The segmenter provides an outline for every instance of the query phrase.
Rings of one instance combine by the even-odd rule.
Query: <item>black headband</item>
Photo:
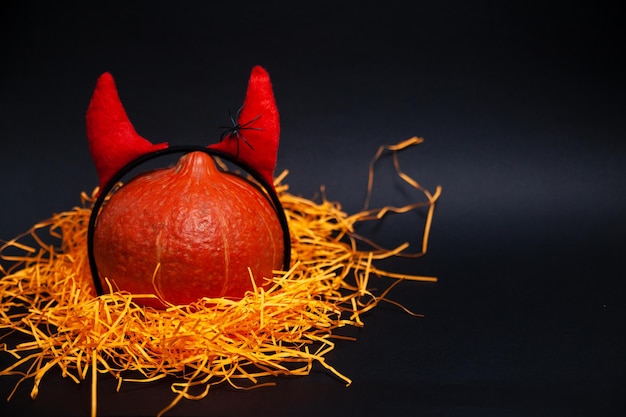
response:
[[[284,270],[288,270],[290,265],[290,260],[291,250],[289,229],[287,219],[279,199],[272,185],[268,183],[265,179],[252,168],[228,154],[202,146],[182,146],[170,147],[142,155],[128,163],[116,173],[100,191],[100,193],[93,206],[89,221],[87,241],[88,247],[88,258],[95,289],[98,296],[104,293],[95,259],[93,244],[96,220],[102,206],[107,196],[123,177],[135,168],[143,163],[164,155],[179,153],[183,154],[198,151],[229,161],[252,176],[257,183],[263,188],[272,204],[281,225],[283,232],[284,251],[283,264]]]

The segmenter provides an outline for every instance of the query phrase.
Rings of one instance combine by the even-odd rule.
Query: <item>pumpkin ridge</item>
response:
[[[226,231],[228,230],[228,222],[225,218],[224,211],[217,213],[217,220],[220,225],[220,230],[218,234],[221,238],[224,246],[224,273],[226,277],[229,277],[230,269],[230,253],[231,249]],[[219,297],[223,297],[225,295],[228,288],[228,279],[224,279],[222,287],[220,291]]]

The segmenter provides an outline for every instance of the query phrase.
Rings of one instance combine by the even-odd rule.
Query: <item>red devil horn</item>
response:
[[[234,157],[238,160],[246,164],[259,173],[268,184],[273,184],[273,175],[276,164],[280,130],[279,115],[275,102],[270,79],[266,70],[259,66],[255,66],[251,73],[243,106],[238,114],[236,125],[227,131],[220,142],[209,146],[210,148],[222,151]]]
[[[87,111],[86,120],[89,148],[98,173],[100,189],[102,189],[119,170],[134,159],[149,152],[165,148],[169,145],[165,143],[156,145],[137,134],[133,126],[129,120],[121,102],[112,76],[108,72],[101,75],[98,80]]]

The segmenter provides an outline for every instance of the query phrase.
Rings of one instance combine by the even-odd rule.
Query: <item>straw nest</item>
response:
[[[280,375],[307,375],[316,363],[350,385],[351,380],[325,361],[325,356],[342,337],[336,330],[345,326],[363,326],[362,315],[384,301],[394,302],[386,297],[390,289],[403,280],[436,281],[434,277],[414,276],[382,270],[375,266],[377,260],[398,256],[419,256],[425,253],[435,204],[441,191],[429,192],[400,169],[396,152],[422,142],[422,138],[412,138],[395,145],[381,147],[371,162],[365,208],[356,214],[347,215],[338,203],[329,201],[322,195],[318,202],[290,194],[284,182],[286,171],[276,178],[275,185],[289,224],[292,246],[292,263],[289,271],[276,271],[263,287],[255,287],[240,300],[202,299],[193,304],[158,310],[142,307],[134,303],[134,298],[143,295],[119,292],[111,282],[105,295],[95,298],[87,258],[87,226],[95,193],[81,195],[81,205],[35,225],[26,234],[1,244],[0,255],[9,266],[0,269],[0,353],[13,356],[12,365],[0,370],[0,375],[21,375],[11,397],[23,382],[32,381],[31,398],[37,397],[41,379],[53,368],[60,368],[62,376],[77,382],[91,380],[92,394],[91,415],[97,415],[97,374],[108,373],[118,379],[118,388],[125,382],[136,381],[147,383],[167,377],[175,377],[171,387],[175,397],[161,410],[161,416],[182,399],[203,399],[213,386],[222,383],[245,389],[271,384],[271,378]],[[422,233],[422,247],[416,254],[407,253],[408,243],[391,249],[382,248],[355,234],[355,226],[363,222],[380,219],[388,213],[403,213],[423,209],[426,223],[419,226]],[[374,165],[385,152],[391,153],[398,176],[422,195],[419,202],[401,207],[368,208],[374,177]],[[390,282],[383,291],[372,291],[371,276],[388,278]],[[7,336],[15,332],[28,340],[11,345]]]

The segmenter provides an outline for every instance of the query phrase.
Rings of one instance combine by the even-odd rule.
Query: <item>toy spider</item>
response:
[[[261,117],[261,114],[244,123],[239,123],[239,117],[243,107],[242,105],[238,110],[234,118],[229,108],[229,118],[231,122],[232,126],[219,126],[218,129],[227,129],[220,135],[220,141],[223,141],[225,137],[237,139],[237,148],[236,155],[239,156],[239,139],[240,139],[253,150],[254,150],[253,146],[249,143],[241,131],[246,130],[263,130],[262,128],[254,127],[250,126]]]

